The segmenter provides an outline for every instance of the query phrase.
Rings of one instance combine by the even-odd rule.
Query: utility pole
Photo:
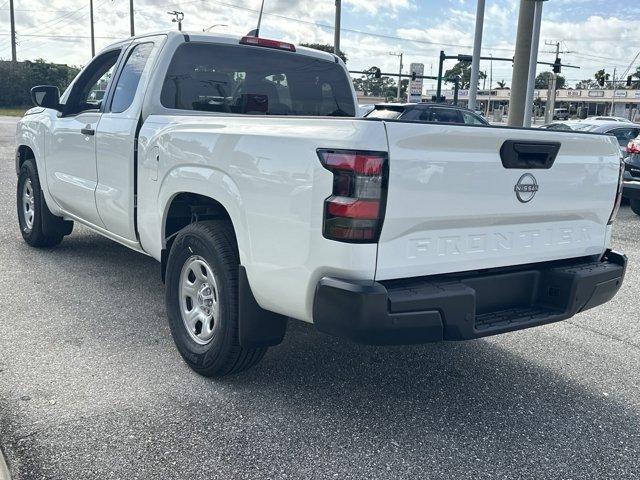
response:
[[[481,53],[481,48],[483,32],[484,15],[485,7],[485,0],[478,0],[477,5],[475,31],[473,54],[471,69],[469,94],[468,103],[468,108],[475,111],[478,86],[479,70],[479,66]]]
[[[535,9],[535,3],[531,0],[520,0],[517,34],[514,61],[509,109],[508,122],[508,126],[522,126],[523,124],[529,68]]]
[[[340,52],[341,23],[341,0],[335,0],[335,13],[334,36],[334,53],[339,56]]]
[[[130,32],[132,37],[135,36],[134,17],[134,9],[133,0],[130,0]]]
[[[95,55],[95,38],[94,29],[93,0],[90,0],[90,21],[91,43],[91,53],[92,59]]]
[[[172,11],[166,13],[175,17],[172,20],[173,23],[178,23],[178,30],[181,31],[182,29],[182,22],[184,18],[184,13],[179,11]]]
[[[486,116],[488,119],[491,104],[492,96],[492,67],[493,59],[492,54],[490,54],[491,58],[490,62],[490,66],[489,87],[489,98],[487,103],[486,112]]]
[[[400,64],[399,69],[398,83],[397,90],[397,101],[400,102],[401,96],[401,84],[402,80],[403,58],[403,53],[390,52],[389,54],[393,56],[399,57]]]
[[[523,122],[523,126],[527,128],[531,127],[531,119],[533,111],[533,106],[536,72],[539,44],[543,2],[545,0],[536,0],[534,10],[534,20],[532,34],[531,47],[529,63],[529,72],[527,84],[527,91],[526,96]]]
[[[617,70],[614,66],[613,77],[613,92],[611,106],[611,110],[610,114],[611,116],[615,115],[614,109],[615,105],[616,91],[616,74]]]
[[[16,43],[15,17],[14,16],[14,5],[13,0],[9,0],[10,15],[11,35],[11,42],[12,62],[17,62]]]

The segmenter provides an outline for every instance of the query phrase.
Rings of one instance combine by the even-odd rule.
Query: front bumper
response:
[[[598,306],[612,299],[622,285],[627,263],[626,256],[608,250],[601,259],[588,258],[528,265],[487,271],[377,282],[357,282],[325,277],[318,283],[313,308],[314,323],[319,331],[361,343],[379,345],[424,343],[445,340],[467,340],[535,326],[567,319],[579,312]]]

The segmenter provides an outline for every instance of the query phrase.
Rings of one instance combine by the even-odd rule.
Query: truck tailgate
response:
[[[389,148],[389,179],[386,211],[378,249],[376,279],[380,280],[465,271],[593,255],[604,252],[607,239],[607,224],[613,209],[618,183],[620,159],[617,143],[607,136],[519,129],[385,122]],[[516,162],[504,165],[500,151],[507,140],[525,146],[540,142],[559,145],[558,155],[550,166],[529,162],[526,169]],[[524,147],[521,159],[530,160],[535,157],[528,156]]]

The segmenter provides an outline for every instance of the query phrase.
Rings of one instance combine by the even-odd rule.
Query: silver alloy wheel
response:
[[[193,255],[186,260],[183,266],[180,277],[180,310],[184,325],[192,339],[201,346],[210,342],[219,328],[219,310],[218,291],[216,278],[209,264],[201,256]]]
[[[27,178],[23,184],[22,201],[22,207],[23,219],[27,228],[31,230],[33,227],[35,215],[34,204],[35,206],[35,201],[32,183],[30,178]]]

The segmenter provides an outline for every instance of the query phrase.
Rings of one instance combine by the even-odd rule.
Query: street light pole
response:
[[[401,51],[400,53],[390,52],[390,55],[399,57],[400,62],[399,69],[398,81],[397,92],[397,100],[399,103],[401,96],[401,84],[402,80],[403,58],[403,54]]]
[[[335,13],[334,36],[334,53],[339,56],[340,52],[340,47],[341,25],[341,0],[335,0]]]
[[[95,55],[95,40],[94,29],[93,0],[90,0],[90,21],[91,43],[91,53],[92,59]]]
[[[470,84],[469,91],[468,108],[475,111],[478,86],[479,70],[479,66],[481,53],[481,48],[483,32],[484,15],[485,7],[485,0],[478,0],[477,5],[476,17],[475,34],[471,72]]]
[[[531,127],[531,119],[533,111],[533,101],[535,86],[535,82],[539,43],[541,24],[543,1],[545,0],[535,0],[534,20],[531,44],[531,48],[529,62],[529,72],[527,86],[523,123],[523,126],[527,128]]]

